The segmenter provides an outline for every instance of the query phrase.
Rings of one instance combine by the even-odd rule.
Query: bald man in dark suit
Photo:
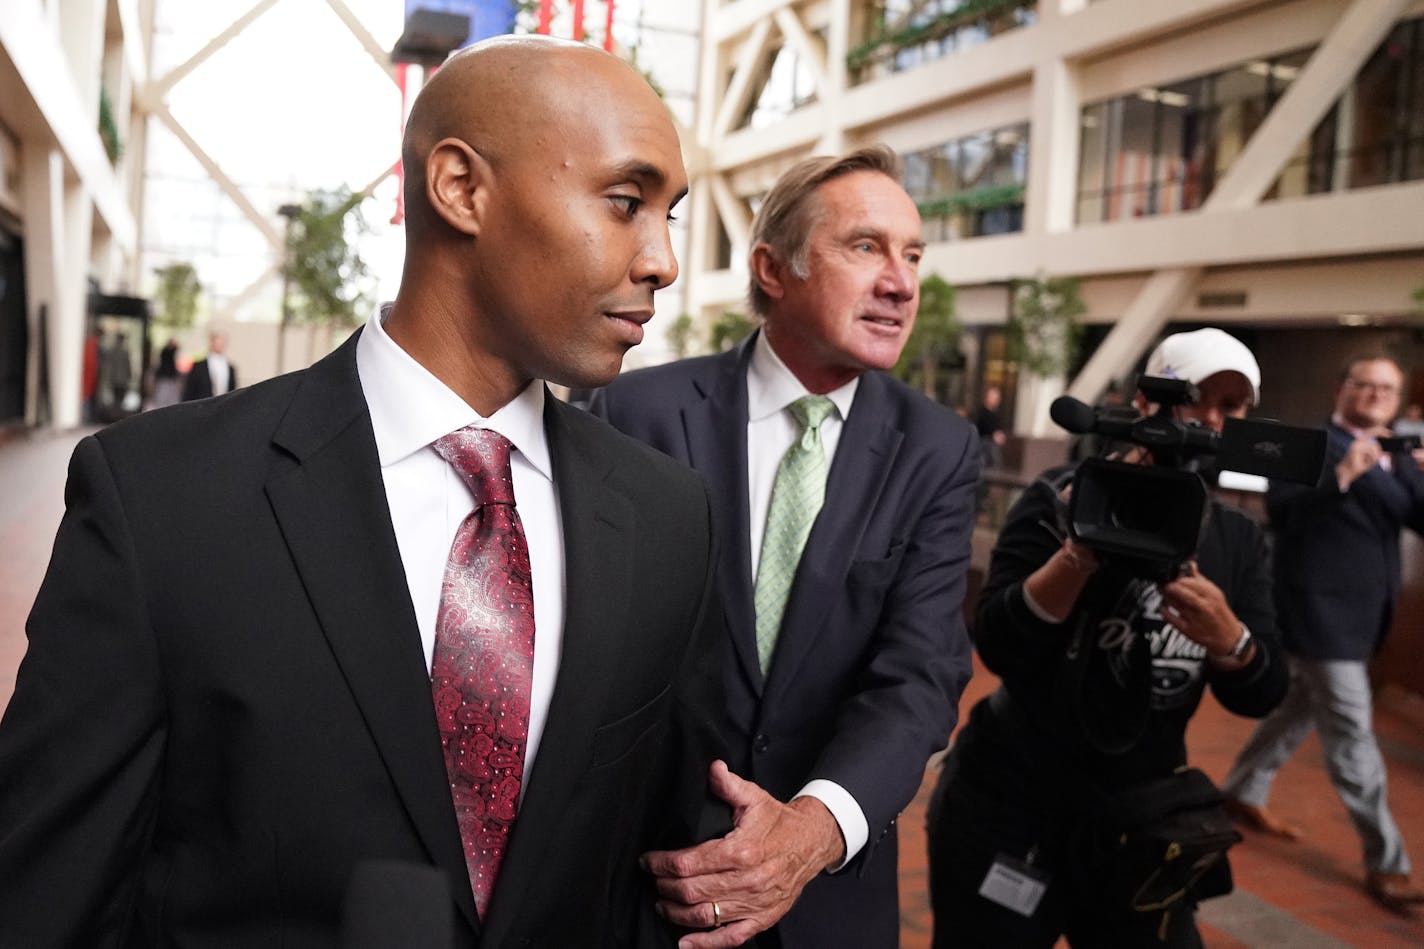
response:
[[[394,863],[428,870],[454,947],[673,946],[678,932],[654,915],[652,881],[636,864],[642,850],[691,843],[702,816],[718,695],[709,500],[694,474],[547,394],[544,379],[576,387],[607,383],[653,313],[653,294],[677,275],[666,220],[687,187],[677,138],[664,106],[635,70],[589,46],[507,37],[456,55],[415,102],[404,142],[408,252],[396,302],[315,367],[217,398],[156,411],[83,440],[75,452],[51,567],[28,623],[29,647],[0,735],[0,947],[285,945],[289,949],[335,949],[342,898],[355,871]]]

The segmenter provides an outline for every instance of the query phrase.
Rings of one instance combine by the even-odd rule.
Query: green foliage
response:
[[[177,262],[157,269],[158,284],[155,291],[155,298],[158,305],[157,324],[177,330],[193,326],[197,304],[202,288],[193,265],[186,262]]]
[[[352,238],[369,229],[358,207],[366,197],[343,188],[337,191],[312,191],[289,227],[287,236],[288,272],[294,293],[293,321],[345,327],[359,325],[367,316],[373,303],[367,292],[372,279],[367,266],[351,242]]]
[[[947,217],[960,213],[991,210],[997,208],[1022,204],[1024,200],[1025,186],[1021,184],[992,185],[959,192],[931,200],[917,203],[922,219]]]
[[[899,379],[918,386],[928,395],[935,397],[940,370],[958,362],[958,342],[963,328],[956,315],[954,286],[932,273],[921,281],[919,307],[914,326],[893,372]]]
[[[886,22],[883,11],[876,21],[877,28],[871,37],[847,53],[847,67],[853,72],[881,59],[891,57],[901,50],[932,41],[943,39],[962,27],[984,19],[994,19],[997,15],[1010,14],[1020,6],[1036,6],[1035,0],[965,0],[957,6],[920,23],[908,22],[903,18],[900,24],[892,26]]]
[[[723,352],[742,342],[755,328],[755,324],[740,312],[728,310],[722,313],[710,327],[709,336],[711,350],[715,353]]]
[[[665,337],[669,345],[679,359],[685,358],[690,354],[694,328],[693,317],[689,314],[683,313],[676,317],[666,331]]]
[[[1065,373],[1075,360],[1082,329],[1078,319],[1086,310],[1079,291],[1079,281],[1075,278],[1039,278],[1015,281],[1013,288],[1013,310],[1007,326],[1006,348],[1008,359],[1041,378],[1049,378]]]
[[[106,87],[101,85],[99,99],[98,130],[103,146],[111,164],[116,166],[123,153],[123,146],[114,114],[112,101]]]

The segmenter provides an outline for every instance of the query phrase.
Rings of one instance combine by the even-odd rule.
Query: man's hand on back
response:
[[[790,909],[806,884],[823,870],[841,860],[845,847],[838,825],[820,800],[804,796],[784,805],[754,783],[738,778],[719,760],[711,767],[710,784],[715,793],[733,807],[734,829],[724,837],[682,850],[651,852],[644,856],[645,868],[654,875],[659,896],[658,910],[666,919],[685,928],[710,930],[682,937],[678,949],[726,949],[737,946],[776,923]]]

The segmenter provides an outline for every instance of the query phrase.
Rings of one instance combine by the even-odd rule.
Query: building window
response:
[[[1033,23],[1036,18],[1037,0],[884,0],[870,19],[862,42],[850,51],[847,58],[848,69],[855,83],[914,68],[942,57],[974,47],[1000,34]]]
[[[1023,199],[1027,177],[1028,125],[1020,124],[959,139],[904,155],[905,188],[920,209],[926,241],[940,241],[1021,231],[1023,227]]]
[[[1269,60],[1250,60],[1226,70],[1092,104],[1083,108],[1077,216],[1080,224],[1192,210],[1201,206],[1315,51],[1308,48]],[[1366,63],[1348,90],[1300,145],[1265,198],[1271,200],[1424,178],[1424,17],[1399,23]]]

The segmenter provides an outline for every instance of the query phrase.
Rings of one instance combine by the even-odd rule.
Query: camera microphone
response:
[[[1111,438],[1131,438],[1138,418],[1135,413],[1110,410],[1101,412],[1072,396],[1064,395],[1055,399],[1050,406],[1050,418],[1058,426],[1073,434],[1098,434]]]
[[[1076,434],[1090,434],[1095,430],[1096,414],[1091,406],[1071,396],[1063,395],[1055,399],[1050,405],[1050,417],[1053,422],[1066,431]]]

